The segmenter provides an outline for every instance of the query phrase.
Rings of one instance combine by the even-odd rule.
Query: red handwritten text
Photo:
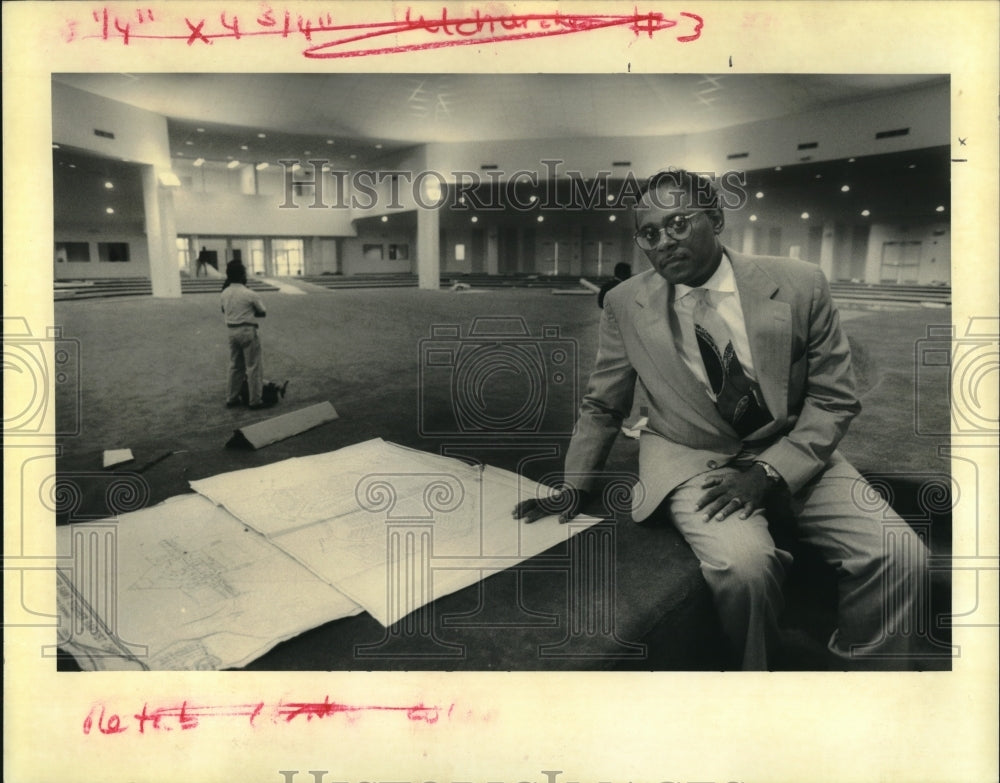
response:
[[[659,12],[640,13],[637,8],[627,14],[505,14],[485,13],[477,9],[453,18],[446,7],[434,15],[415,14],[407,7],[402,19],[384,22],[339,25],[330,13],[306,16],[285,10],[279,13],[266,3],[254,18],[244,18],[223,10],[217,17],[183,18],[183,27],[148,8],[136,10],[134,14],[121,16],[104,7],[91,13],[98,30],[85,35],[78,20],[67,20],[62,37],[68,42],[80,39],[120,40],[126,47],[142,40],[179,40],[190,46],[210,46],[219,41],[271,36],[286,38],[298,35],[311,44],[300,53],[309,59],[328,59],[393,54],[457,46],[494,44],[582,33],[613,28],[624,28],[638,38],[673,29],[676,41],[686,43],[699,40],[704,26],[704,19],[695,13],[681,12],[673,19]]]
[[[82,729],[84,734],[113,735],[131,731],[140,735],[157,732],[195,729],[205,720],[211,718],[245,718],[251,727],[261,718],[276,724],[286,724],[303,719],[309,721],[340,715],[354,715],[373,712],[388,713],[403,713],[410,721],[436,724],[443,715],[449,718],[455,705],[446,708],[421,704],[405,706],[353,705],[335,702],[326,696],[321,702],[280,702],[270,706],[264,702],[233,705],[200,705],[184,700],[178,705],[152,707],[146,702],[139,711],[131,715],[110,711],[104,703],[94,704],[84,719]]]

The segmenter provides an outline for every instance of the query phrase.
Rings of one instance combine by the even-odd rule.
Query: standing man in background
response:
[[[620,262],[614,266],[614,278],[602,285],[597,298],[598,306],[603,309],[605,297],[609,291],[631,276],[631,267],[628,263]]]
[[[779,640],[778,623],[783,607],[783,581],[793,555],[774,541],[768,522],[791,528],[800,543],[814,548],[837,572],[839,587],[838,628],[827,643],[833,667],[905,668],[912,663],[911,636],[892,632],[912,628],[916,599],[926,575],[926,550],[914,533],[909,547],[888,551],[883,539],[883,524],[902,521],[888,507],[863,510],[854,498],[871,489],[836,448],[861,405],[855,395],[850,350],[825,278],[817,265],[788,258],[747,256],[724,248],[719,237],[725,220],[713,182],[679,169],[652,176],[635,209],[636,241],[654,267],[616,286],[607,296],[601,319],[598,354],[565,460],[565,486],[557,496],[563,522],[575,516],[586,501],[637,393],[647,402],[648,417],[639,441],[639,491],[633,495],[633,519],[667,515],[692,547],[711,592],[733,660],[744,669],[768,669]],[[531,522],[553,512],[531,498],[518,504],[513,516]]]
[[[262,407],[263,374],[260,343],[256,318],[266,317],[266,311],[261,297],[247,287],[247,273],[241,261],[233,260],[227,264],[226,277],[221,296],[221,306],[228,332],[230,355],[226,407],[235,407],[241,404],[240,391],[243,381],[247,380],[249,409],[258,409]]]

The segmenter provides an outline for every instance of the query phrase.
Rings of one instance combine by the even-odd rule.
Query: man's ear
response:
[[[725,223],[724,214],[721,209],[713,209],[706,212],[712,224],[714,232],[717,234],[721,233],[724,228]]]

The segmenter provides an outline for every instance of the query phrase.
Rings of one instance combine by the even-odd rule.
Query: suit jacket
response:
[[[751,443],[743,443],[732,427],[721,418],[703,383],[696,378],[678,353],[667,310],[671,285],[652,269],[624,281],[607,294],[601,320],[598,353],[565,462],[566,482],[583,490],[591,488],[637,395],[648,410],[648,424],[640,436],[639,481],[633,491],[633,519],[644,520],[675,487],[696,475],[727,464],[743,450],[752,450],[781,473],[793,494],[833,462],[844,462],[834,450],[861,406],[855,394],[848,341],[842,331],[825,277],[815,264],[792,259],[743,255],[727,249],[740,295],[755,372],[763,397],[774,419]]]

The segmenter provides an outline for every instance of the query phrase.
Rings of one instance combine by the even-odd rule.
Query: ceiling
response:
[[[55,81],[167,116],[172,155],[211,160],[269,160],[315,154],[334,160],[369,162],[393,150],[422,143],[574,137],[650,136],[694,133],[793,114],[945,81],[946,75],[775,74],[749,75],[647,74],[540,74],[536,75],[404,74],[111,74],[54,74]]]

